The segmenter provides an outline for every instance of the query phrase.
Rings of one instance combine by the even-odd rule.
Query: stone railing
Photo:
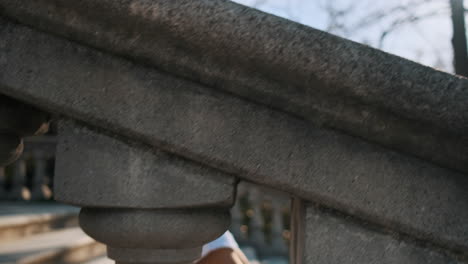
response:
[[[251,183],[241,182],[238,186],[236,202],[231,210],[231,231],[240,245],[248,251],[251,247],[256,257],[266,258],[279,257],[287,260],[290,235],[289,219],[290,215],[290,197],[285,193]],[[56,137],[52,136],[29,137],[25,141],[26,147],[23,154],[19,159],[9,166],[0,168],[0,200],[25,200],[29,201],[42,200],[50,200],[53,196],[53,172],[52,168],[55,157]]]
[[[238,186],[236,202],[231,210],[231,231],[240,245],[248,250],[252,247],[254,254],[263,259],[273,257],[281,257],[287,261],[290,236],[289,218],[290,214],[290,197],[285,193],[255,184],[242,181]],[[21,157],[11,165],[0,168],[0,200],[25,200],[29,201],[50,200],[53,196],[53,171],[52,167],[55,157],[56,137],[52,136],[29,137],[25,141],[26,147]]]
[[[53,178],[53,165],[55,157],[56,137],[52,136],[41,136],[39,137],[33,137],[25,139],[25,147],[23,155],[16,161],[12,164],[5,167],[0,167],[0,200],[49,200],[52,198]]]
[[[370,264],[429,263],[468,263],[468,135],[468,81],[292,22],[223,0],[176,1],[48,0],[0,0],[0,90],[7,104],[0,104],[1,163],[8,163],[19,157],[22,149],[21,137],[36,134],[44,120],[41,108],[59,117],[54,186],[55,198],[59,201],[81,206],[80,225],[87,234],[107,245],[108,255],[119,264],[142,263],[191,263],[200,256],[202,246],[225,232],[231,224],[230,210],[235,202],[240,179],[282,191],[292,196],[290,254],[292,263],[351,263]],[[260,203],[254,201],[248,234],[259,244],[266,242],[261,233]],[[273,225],[271,238],[279,250],[279,224]],[[275,209],[271,222],[281,222],[279,211]],[[248,199],[259,201],[254,190]]]

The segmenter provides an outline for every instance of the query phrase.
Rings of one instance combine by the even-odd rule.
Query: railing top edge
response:
[[[404,59],[312,28],[225,0],[179,1],[154,1],[132,0],[127,1],[95,0],[74,1],[60,0],[29,1],[25,0],[0,0],[0,14],[38,29],[152,66],[180,77],[190,79],[210,87],[227,91],[248,99],[295,115],[319,125],[334,129],[453,168],[468,172],[466,162],[453,160],[455,155],[442,155],[437,143],[450,139],[453,145],[466,145],[467,140],[465,132],[468,128],[468,83],[466,79],[435,70]]]

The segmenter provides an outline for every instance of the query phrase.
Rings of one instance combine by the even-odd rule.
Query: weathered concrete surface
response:
[[[127,138],[116,138],[107,134],[102,130],[97,131],[71,120],[59,120],[59,136],[56,159],[55,198],[60,201],[78,205],[84,208],[80,211],[80,225],[86,233],[95,239],[106,244],[108,251],[108,256],[118,263],[156,263],[175,264],[192,263],[201,256],[202,246],[220,236],[228,229],[230,222],[229,208],[234,204],[236,177],[219,171],[161,151],[153,147],[139,143]]]
[[[359,139],[328,130],[318,129],[305,121],[275,110],[219,92],[202,87],[195,83],[171,77],[155,70],[136,65],[20,26],[4,23],[0,34],[0,40],[9,53],[0,53],[0,82],[2,91],[46,109],[86,121],[90,124],[217,168],[255,182],[288,191],[297,195],[387,226],[442,245],[468,251],[468,178],[464,175],[432,165],[421,160],[396,153],[367,143]]]
[[[153,0],[128,0],[124,1],[102,0],[69,1],[65,0],[0,0],[0,13],[21,22],[95,47],[140,61],[180,76],[260,102],[272,107],[293,113],[314,123],[344,131],[350,134],[425,158],[446,166],[468,172],[468,137],[466,133],[468,126],[468,81],[344,39],[274,16],[224,0]]]
[[[59,120],[59,136],[56,159],[55,198],[60,201],[78,205],[84,208],[80,212],[80,225],[87,234],[106,245],[108,250],[108,256],[118,263],[156,263],[175,264],[192,263],[201,256],[202,246],[220,236],[228,229],[230,222],[229,208],[234,204],[236,178],[219,171],[161,151],[153,147],[139,143],[127,138],[116,138],[101,130],[97,131],[71,120]]]
[[[225,232],[229,228],[230,220],[229,208],[217,210],[212,208],[192,208],[183,210],[171,209],[142,210],[106,208],[107,209],[83,208],[80,213],[80,227],[94,238],[112,248],[157,249],[172,249],[199,248],[197,253],[201,255],[201,247],[205,244],[214,240]]]
[[[381,233],[380,231],[371,229],[364,223],[358,223],[345,217],[331,214],[323,211],[313,206],[308,206],[306,210],[305,228],[305,236],[304,255],[301,263],[306,264],[340,264],[344,263],[355,264],[444,264],[467,263],[436,249],[425,246],[420,246],[414,241],[402,240],[389,234]]]
[[[133,142],[125,142],[88,129],[69,120],[61,120],[59,124],[59,137],[56,158],[56,169],[54,181],[55,197],[59,201],[84,207],[141,208],[215,207],[229,207],[234,203],[236,178],[211,168],[202,166],[193,162],[165,153],[155,148]]]

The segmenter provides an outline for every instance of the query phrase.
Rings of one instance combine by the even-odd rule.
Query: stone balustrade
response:
[[[40,137],[25,138],[25,147],[22,156],[12,164],[5,167],[0,167],[0,199],[5,200],[50,200],[52,197],[53,165],[55,157],[56,136],[40,136]]]
[[[290,216],[290,199],[288,194],[252,183],[241,182],[238,187],[236,201],[231,211],[231,231],[239,243],[244,246],[252,246],[257,254],[263,257],[278,256],[287,258],[289,242],[289,225],[283,221]],[[4,166],[0,171],[0,185],[2,189],[0,200],[50,200],[53,195],[52,187],[53,171],[49,168],[55,159],[55,150],[57,142],[56,136],[41,136],[25,139],[26,147],[21,157],[7,168],[9,175],[7,182]]]
[[[283,191],[294,197],[291,215],[291,263],[435,264],[468,263],[468,180],[467,175],[468,81],[310,28],[223,0],[178,1],[42,0],[0,0],[0,93],[56,114],[60,120],[56,158],[54,187],[56,200],[81,206],[80,226],[91,236],[107,245],[109,257],[121,264],[164,263],[191,263],[200,256],[202,245],[223,233],[230,225],[230,208],[243,197],[251,202],[248,236],[258,245],[269,243],[281,253],[281,203],[270,200],[272,231],[265,234],[264,207],[259,189],[237,190],[240,179]],[[33,132],[44,120],[35,123],[34,112],[20,117],[0,116],[5,133],[0,135],[1,161],[10,162],[19,156],[23,145],[16,125],[34,122]],[[241,215],[235,207],[233,229],[242,230]],[[24,174],[24,163],[19,162],[16,171],[18,175]],[[24,104],[15,101],[10,107]]]
[[[251,183],[241,182],[238,187],[237,196],[237,200],[233,208],[231,209],[232,221],[230,230],[236,238],[239,243],[254,247],[257,253],[263,257],[269,257],[274,256],[288,258],[288,251],[290,236],[289,227],[289,221],[284,221],[284,219],[288,219],[290,215],[290,197],[285,193]]]
[[[26,187],[27,167],[26,162],[27,156],[24,156],[13,165],[11,174],[9,193],[6,193],[7,177],[8,175],[6,169],[2,167],[7,165],[18,159],[25,149],[24,144],[24,138],[28,136],[44,134],[48,129],[48,114],[28,105],[2,95],[0,95],[0,187],[0,194],[2,198],[19,199],[29,199],[31,194]],[[38,175],[39,171],[33,174],[34,179],[34,183],[38,184],[41,180],[42,175]]]
[[[288,218],[290,213],[290,200],[288,194],[252,183],[242,182],[238,187],[236,201],[231,211],[231,225],[230,230],[241,245],[254,247],[256,253],[264,257],[277,256],[288,257],[289,225],[283,221]],[[25,140],[25,148],[22,156],[6,169],[9,173],[8,180],[5,174],[5,166],[0,169],[0,185],[2,189],[0,196],[1,200],[27,200],[31,201],[52,199],[53,194],[52,187],[53,172],[50,168],[55,159],[55,152],[57,141],[56,136],[51,136],[30,137]]]

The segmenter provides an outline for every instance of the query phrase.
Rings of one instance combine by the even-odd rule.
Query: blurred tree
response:
[[[453,33],[452,42],[454,58],[454,65],[455,73],[461,75],[468,77],[468,50],[466,34],[465,23],[465,9],[463,4],[463,0],[450,0],[450,4],[452,16],[451,15],[453,29]]]
[[[358,1],[352,0],[316,0],[317,6],[326,14],[327,22],[323,30],[370,45],[380,49],[387,49],[386,40],[394,33],[410,28],[417,33],[422,41],[418,49],[413,46],[414,52],[411,58],[421,61],[424,57],[427,63],[428,52],[432,60],[431,65],[439,68],[449,70],[446,66],[451,60],[447,53],[447,47],[442,48],[437,37],[428,38],[428,34],[432,34],[432,28],[420,27],[420,22],[441,18],[450,20],[453,31],[451,47],[453,51],[453,69],[456,74],[468,76],[468,49],[465,24],[465,11],[462,0],[399,0],[387,1],[363,0]],[[301,7],[304,3],[299,0],[236,0],[257,8],[262,9],[270,4],[281,10],[279,14],[300,22]],[[407,38],[402,41],[411,41],[415,41]],[[447,44],[450,37],[446,35]],[[409,46],[402,49],[410,50]],[[451,13],[451,21],[449,18]]]
[[[336,33],[344,36],[348,36],[360,30],[364,30],[368,27],[387,19],[387,26],[381,30],[377,48],[382,49],[386,38],[390,34],[400,29],[401,27],[413,24],[419,21],[441,15],[445,15],[448,11],[444,8],[428,9],[423,7],[432,2],[436,2],[438,0],[415,0],[398,4],[388,9],[378,9],[369,13],[365,14],[364,18],[360,19],[355,23],[351,25],[345,21],[350,21],[349,16],[355,15],[352,11],[356,9],[356,2],[349,6],[337,8],[334,4],[337,1],[327,1],[323,9],[328,13],[329,19],[328,31]],[[463,4],[463,0],[448,0],[451,14],[451,24],[453,30],[452,41],[454,70],[456,74],[462,75],[468,77],[468,49],[465,24],[465,9]],[[442,59],[436,54],[435,66],[441,65]],[[422,12],[416,12],[419,10],[425,10]],[[435,54],[439,52],[434,49]]]

